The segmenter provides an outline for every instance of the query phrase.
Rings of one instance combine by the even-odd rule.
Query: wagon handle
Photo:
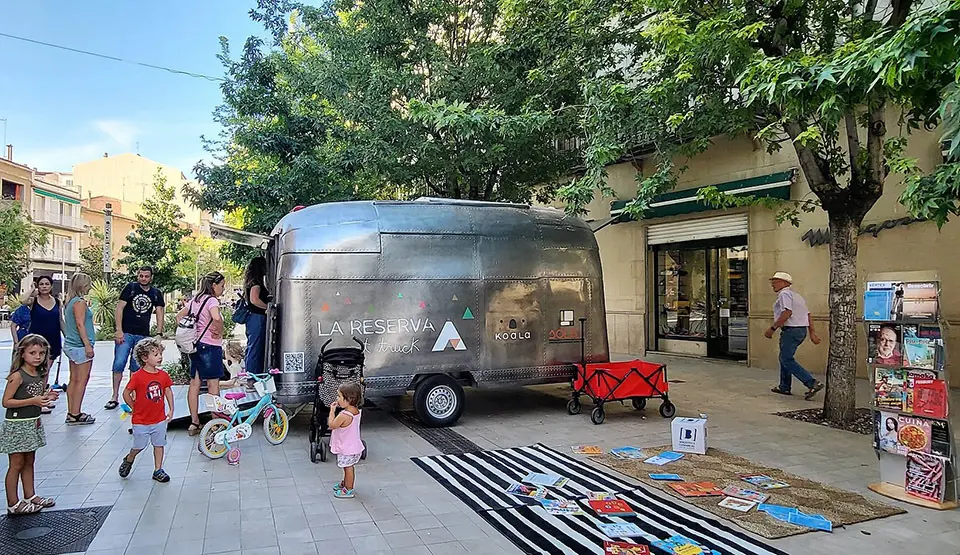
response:
[[[581,366],[585,365],[585,321],[587,320],[584,316],[579,318],[580,325],[581,361]]]

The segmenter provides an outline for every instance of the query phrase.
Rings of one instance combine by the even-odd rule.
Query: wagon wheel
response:
[[[605,412],[602,407],[597,406],[591,412],[591,421],[596,425],[602,424],[605,418]]]
[[[581,404],[578,399],[572,399],[567,403],[567,408],[568,414],[573,415],[579,414],[581,411]]]
[[[674,416],[676,412],[676,407],[672,403],[668,401],[664,401],[659,408],[659,412],[662,417],[666,418],[670,418]]]
[[[635,410],[643,410],[646,406],[647,402],[647,398],[632,398],[632,405]]]

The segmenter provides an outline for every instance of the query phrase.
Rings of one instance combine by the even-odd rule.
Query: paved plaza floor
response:
[[[57,509],[110,505],[114,506],[86,554],[197,555],[210,553],[277,554],[515,554],[522,552],[412,462],[411,457],[438,454],[437,449],[398,420],[392,411],[409,409],[410,398],[378,402],[379,409],[364,412],[363,435],[370,451],[357,470],[357,498],[336,500],[330,488],[341,476],[334,462],[311,464],[307,454],[308,411],[294,420],[289,438],[280,446],[269,446],[258,429],[242,446],[242,458],[238,467],[202,456],[182,426],[170,430],[165,467],[173,479],[165,485],[151,481],[152,454],[142,454],[128,480],[118,478],[117,467],[132,442],[118,413],[101,409],[109,397],[110,343],[97,344],[96,364],[83,409],[98,417],[94,426],[64,426],[65,399],[61,398],[53,415],[43,417],[48,443],[37,455],[37,485],[39,494],[57,497]],[[879,476],[871,438],[773,416],[772,412],[817,406],[799,396],[787,398],[768,393],[776,381],[775,372],[732,363],[649,356],[668,363],[672,397],[680,415],[708,414],[710,445],[766,465],[897,505],[866,490]],[[604,425],[594,426],[586,413],[571,417],[564,411],[569,386],[546,386],[498,391],[468,391],[466,412],[454,430],[486,450],[542,443],[566,453],[572,444],[656,446],[669,443],[669,421],[658,416],[655,401],[644,413],[610,405]],[[939,512],[903,505],[908,513],[823,533],[815,532],[766,542],[790,554],[887,553],[960,554],[960,511]],[[9,364],[9,345],[0,345],[0,368]],[[867,383],[860,381],[860,402],[868,400]],[[177,357],[172,343],[166,356]]]

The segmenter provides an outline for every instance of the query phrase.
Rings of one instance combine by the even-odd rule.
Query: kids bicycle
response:
[[[251,438],[253,424],[263,411],[263,432],[268,442],[274,446],[283,442],[289,430],[288,417],[284,410],[276,406],[273,401],[273,394],[277,391],[273,375],[281,372],[273,368],[266,374],[239,373],[238,377],[255,379],[254,388],[262,396],[254,407],[244,410],[240,410],[235,399],[205,394],[204,401],[211,411],[227,415],[230,419],[222,418],[215,418],[206,423],[201,430],[198,448],[204,455],[212,459],[218,459],[226,455],[228,463],[232,465],[238,464],[241,456],[240,449],[230,444]]]

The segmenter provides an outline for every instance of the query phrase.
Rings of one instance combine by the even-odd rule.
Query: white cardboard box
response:
[[[705,454],[707,449],[707,420],[704,418],[675,418],[672,422],[672,447],[674,451],[701,454]]]

